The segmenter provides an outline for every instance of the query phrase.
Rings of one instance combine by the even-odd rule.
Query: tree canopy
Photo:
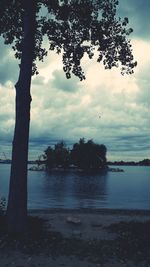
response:
[[[89,140],[86,142],[84,138],[83,138],[79,140],[79,142],[74,144],[71,153],[72,162],[77,166],[80,168],[85,169],[97,169],[101,168],[106,167],[106,153],[107,151],[106,146],[101,144],[101,145],[94,143],[93,140]]]
[[[45,152],[44,156],[47,169],[50,170],[52,168],[60,166],[64,168],[68,167],[70,162],[70,151],[66,146],[64,142],[63,141],[61,142],[56,143],[53,149],[50,145],[45,151]]]
[[[96,144],[93,140],[89,140],[86,142],[84,138],[81,138],[78,142],[74,144],[72,148],[67,148],[64,142],[59,142],[53,147],[49,146],[45,151],[44,158],[45,156],[45,163],[48,170],[52,170],[51,169],[56,167],[67,168],[73,164],[75,167],[80,168],[85,170],[94,169],[98,169],[106,167],[107,160],[106,159],[106,154],[107,150],[105,145],[100,144],[102,145]]]
[[[21,59],[19,77],[15,86],[16,90],[16,118],[13,142],[11,170],[7,213],[8,227],[11,232],[23,232],[27,226],[27,171],[28,149],[30,118],[30,113],[31,95],[30,91],[31,79],[32,74],[38,73],[36,62],[38,60],[43,61],[49,50],[53,50],[62,55],[63,69],[67,78],[70,78],[72,73],[82,80],[86,78],[82,69],[82,59],[86,53],[91,60],[95,53],[98,62],[102,62],[107,70],[113,67],[120,67],[122,75],[123,73],[131,74],[137,63],[133,60],[132,49],[130,42],[127,37],[133,30],[127,27],[128,22],[128,18],[117,18],[116,13],[118,2],[117,0],[25,0],[1,0],[0,11],[0,36],[3,37],[5,44],[10,44],[14,50],[16,58]],[[44,46],[45,37],[49,46]]]
[[[132,73],[136,63],[133,58],[131,45],[129,40],[126,37],[132,32],[132,28],[127,28],[128,18],[121,19],[116,17],[116,9],[118,4],[117,0],[56,0],[37,0],[35,5],[35,1],[31,1],[35,7],[36,16],[35,35],[35,45],[33,59],[33,73],[37,73],[36,59],[43,60],[49,50],[55,50],[58,54],[62,53],[63,68],[67,78],[70,78],[72,73],[81,79],[85,79],[85,76],[81,66],[81,61],[85,53],[87,53],[90,59],[94,56],[94,52],[97,52],[97,62],[103,62],[106,69],[110,69],[113,67],[121,67],[121,73]],[[2,35],[5,41],[5,44],[12,44],[12,46],[15,51],[15,56],[20,59],[22,52],[22,44],[23,32],[22,28],[25,9],[28,4],[28,1],[18,0],[14,1],[10,0],[2,0],[0,10],[0,35]],[[47,38],[49,43],[48,48],[42,46],[45,35]]]

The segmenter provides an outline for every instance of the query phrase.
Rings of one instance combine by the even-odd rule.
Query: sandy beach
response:
[[[50,267],[48,266],[85,267],[99,266],[108,267],[150,267],[150,211],[138,211],[116,210],[90,210],[86,209],[82,210],[60,210],[54,209],[52,210],[39,210],[29,211],[30,218],[35,220],[35,229],[38,221],[39,223],[39,229],[38,226],[33,236],[32,235],[24,238],[11,238],[6,235],[0,235],[0,267],[12,266],[19,267]]]

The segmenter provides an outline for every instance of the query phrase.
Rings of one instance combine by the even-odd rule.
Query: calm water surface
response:
[[[125,209],[141,209],[146,210],[150,209],[150,167],[124,166],[124,172],[109,172],[105,174],[85,174],[71,171],[61,172],[54,172],[50,174],[44,172],[30,171],[28,173],[28,193],[29,191],[28,200],[28,208],[33,209],[62,208],[102,208]],[[4,164],[0,164],[0,196],[4,196],[7,197],[9,180],[10,165]]]

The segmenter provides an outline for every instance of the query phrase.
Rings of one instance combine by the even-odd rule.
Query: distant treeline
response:
[[[118,165],[123,166],[123,165],[126,166],[124,165],[131,166],[150,166],[150,159],[144,159],[144,160],[136,162],[134,161],[118,161],[112,162],[110,161],[106,163],[109,165],[117,165],[120,166]]]
[[[45,164],[47,169],[50,170],[53,168],[59,167],[64,168],[75,167],[83,169],[98,169],[103,168],[107,165],[106,154],[107,150],[105,145],[101,144],[96,144],[93,140],[89,140],[86,142],[84,138],[81,138],[78,142],[73,145],[72,149],[68,148],[64,142],[58,142],[54,147],[48,146],[48,147],[44,152],[43,159],[44,159],[43,163]],[[40,163],[42,161],[39,161],[39,165]]]

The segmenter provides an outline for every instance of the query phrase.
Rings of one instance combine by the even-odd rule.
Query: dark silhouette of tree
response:
[[[145,159],[139,162],[139,165],[146,166],[150,166],[150,159]]]
[[[45,162],[47,170],[49,170],[55,166],[55,160],[54,149],[50,146],[44,151],[45,153]]]
[[[127,28],[128,21],[127,17],[122,20],[116,18],[116,8],[118,4],[118,0],[36,0],[1,0],[0,7],[0,35],[4,38],[5,44],[12,44],[16,57],[21,60],[19,78],[15,86],[16,90],[16,118],[12,154],[12,160],[8,204],[7,211],[8,225],[9,231],[17,232],[21,232],[25,230],[27,225],[27,167],[28,149],[31,97],[30,92],[31,78],[32,74],[37,73],[36,59],[43,60],[49,51],[42,47],[44,35],[48,37],[49,45],[48,50],[55,50],[58,54],[62,52],[63,69],[69,79],[72,73],[80,78],[80,80],[85,79],[84,73],[81,67],[81,60],[86,52],[90,59],[94,56],[94,49],[99,52],[97,62],[103,62],[106,69],[121,66],[121,73],[132,73],[137,62],[134,62],[130,42],[126,37],[133,31]],[[43,13],[40,12],[43,7]]]
[[[50,145],[45,151],[45,161],[47,170],[51,170],[53,168],[58,167],[67,168],[69,165],[70,157],[70,153],[69,149],[68,149],[63,141],[57,143],[53,149]]]
[[[106,145],[100,145],[95,143],[91,140],[88,140],[86,143],[84,139],[80,139],[79,142],[74,144],[71,153],[71,162],[78,167],[84,169],[97,169],[106,167],[106,154],[107,150],[105,146]]]
[[[61,166],[61,167],[65,168],[69,166],[69,150],[70,149],[66,148],[66,146],[64,142],[61,142],[56,144],[54,149],[55,157],[55,161],[57,166]]]
[[[86,142],[84,138],[81,138],[78,143],[74,144],[72,149],[67,148],[64,142],[58,142],[53,149],[50,145],[44,152],[45,152],[44,157],[47,171],[57,167],[66,168],[71,167],[69,166],[73,164],[77,167],[83,169],[98,169],[106,167],[107,164],[106,155],[107,150],[105,145],[100,145],[93,142],[93,140],[89,140]]]

